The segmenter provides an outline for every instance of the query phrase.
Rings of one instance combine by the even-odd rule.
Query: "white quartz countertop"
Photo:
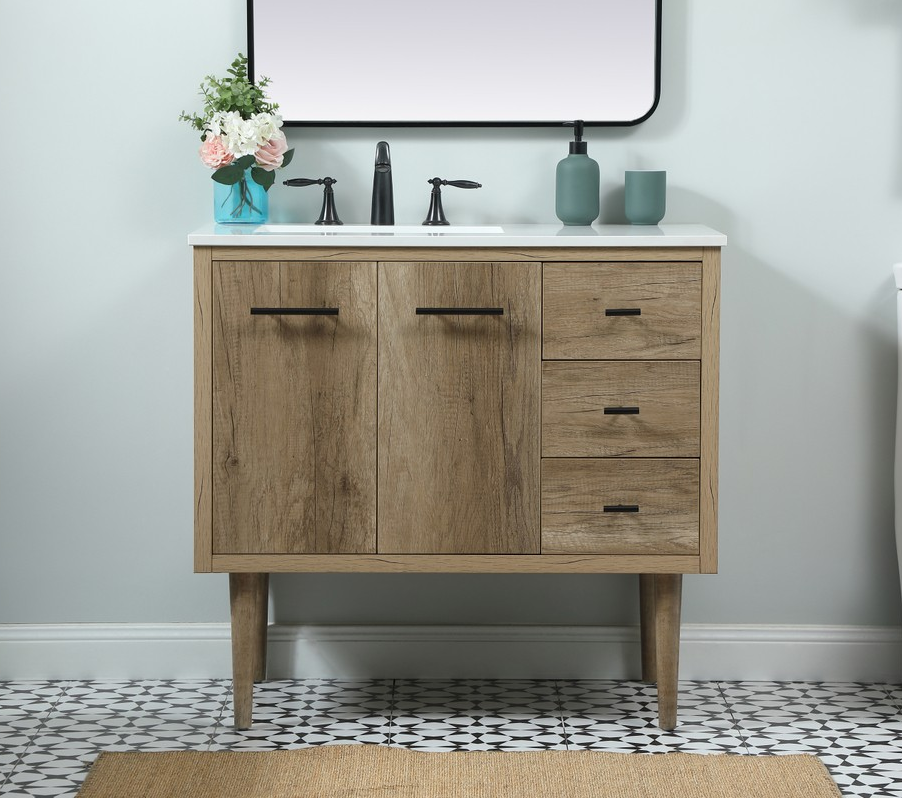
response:
[[[714,247],[727,245],[727,238],[724,234],[703,225],[680,224],[651,226],[621,225],[566,226],[559,224],[467,225],[440,227],[413,225],[400,225],[375,228],[369,225],[316,226],[311,224],[220,225],[210,224],[189,234],[188,243],[192,246],[242,246],[312,247],[317,246],[383,247]]]

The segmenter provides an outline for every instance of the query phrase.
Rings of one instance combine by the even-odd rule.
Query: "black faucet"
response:
[[[305,178],[296,178],[283,181],[285,186],[301,187],[313,185],[324,185],[324,191],[323,203],[319,219],[313,224],[320,225],[342,225],[343,223],[339,218],[335,207],[334,194],[332,186],[338,181],[331,177],[319,178],[321,179]]]
[[[373,184],[371,218],[371,225],[394,225],[393,192],[390,154],[388,142],[380,141],[376,146],[375,164]]]
[[[474,189],[483,187],[480,183],[468,180],[447,180],[436,177],[427,181],[427,183],[432,184],[433,188],[430,197],[430,202],[426,220],[421,224],[429,226],[441,226],[450,224],[447,220],[443,211],[441,193],[441,186],[451,186],[468,189]]]

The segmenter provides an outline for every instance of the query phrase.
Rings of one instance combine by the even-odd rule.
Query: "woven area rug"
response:
[[[343,745],[268,752],[103,752],[94,763],[78,798],[274,798],[546,798],[832,798],[841,796],[824,765],[816,757],[807,755],[761,756],[675,754],[624,754],[584,751],[501,752],[453,752],[427,753],[375,745]]]

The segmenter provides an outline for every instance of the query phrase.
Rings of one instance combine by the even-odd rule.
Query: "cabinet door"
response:
[[[540,378],[540,263],[382,263],[379,280],[379,553],[539,553]]]
[[[376,268],[374,263],[337,263],[215,262],[213,266],[213,553],[367,553],[375,551],[376,329]]]

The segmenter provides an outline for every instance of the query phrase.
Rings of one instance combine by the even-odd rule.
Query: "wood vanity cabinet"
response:
[[[658,682],[660,726],[675,727],[681,574],[716,572],[717,398],[720,248],[541,247],[537,248],[195,246],[195,571],[230,573],[236,726],[251,725],[253,681],[264,678],[269,572],[412,572],[639,573],[643,679]]]

